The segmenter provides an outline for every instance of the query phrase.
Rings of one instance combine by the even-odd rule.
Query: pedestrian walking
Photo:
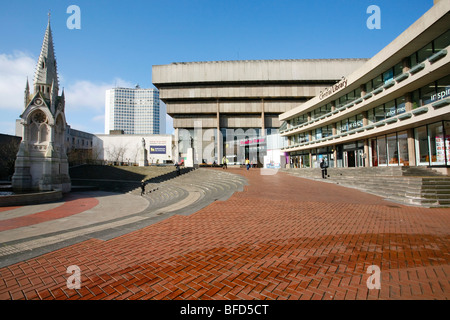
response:
[[[223,169],[227,169],[227,164],[228,160],[225,155],[224,157],[223,155],[222,162],[222,167]]]
[[[144,180],[142,180],[141,183],[141,195],[142,197],[145,193],[145,190],[146,184]]]
[[[248,158],[245,160],[246,168],[248,171],[250,167],[250,162]]]
[[[323,158],[320,164],[320,166],[322,173],[322,178],[325,179],[327,178],[327,170],[328,166],[324,160]]]
[[[180,172],[180,166],[178,162],[175,163],[176,169],[176,174],[178,177],[181,173]]]

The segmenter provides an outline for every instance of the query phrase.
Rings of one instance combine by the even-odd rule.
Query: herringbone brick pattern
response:
[[[236,193],[225,202],[218,201],[190,216],[174,216],[158,223],[108,241],[92,239],[39,257],[0,269],[0,299],[309,299],[365,300],[371,299],[450,299],[449,233],[450,229],[450,209],[430,209],[409,207],[382,200],[378,197],[331,184],[301,179],[280,173],[272,176],[261,175],[259,170],[228,169],[229,172],[245,175],[250,182],[243,192]],[[81,268],[81,289],[67,289],[67,267],[76,264]],[[381,289],[368,289],[366,283],[369,276],[366,271],[371,264],[381,268]]]

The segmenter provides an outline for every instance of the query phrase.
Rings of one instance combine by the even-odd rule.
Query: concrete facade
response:
[[[290,166],[303,167],[317,167],[320,160],[324,157],[333,167],[386,166],[414,166],[418,165],[440,167],[445,174],[450,163],[450,112],[449,108],[450,86],[450,58],[448,54],[450,41],[450,2],[441,0],[392,42],[357,70],[345,76],[340,83],[325,90],[309,101],[280,115],[279,119],[283,122],[281,135],[288,138],[288,146],[284,149],[290,156]]]
[[[227,153],[227,142],[235,140],[236,134],[232,133],[233,138],[228,139],[226,131],[243,130],[244,134],[236,140],[242,140],[259,137],[275,133],[280,125],[278,117],[281,113],[288,111],[315,96],[326,87],[332,85],[342,77],[363,64],[367,59],[331,59],[327,60],[273,60],[251,61],[229,61],[174,63],[167,65],[152,66],[152,82],[160,90],[160,99],[167,105],[167,112],[173,119],[173,125],[175,130],[176,154],[180,158],[184,158],[187,150],[191,146],[190,137],[194,138],[195,162],[219,162],[223,155],[230,157],[231,163],[243,163],[243,157],[248,157],[248,150],[238,157],[236,148]],[[266,145],[257,145],[258,148],[268,149]],[[252,133],[244,133],[251,129]]]

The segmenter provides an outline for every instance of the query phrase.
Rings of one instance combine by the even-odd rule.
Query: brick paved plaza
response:
[[[259,169],[246,170],[229,168],[228,172],[244,176],[249,180],[243,191],[234,193],[227,201],[217,201],[191,215],[174,215],[153,224],[106,241],[92,238],[33,258],[0,268],[0,299],[118,299],[282,299],[297,300],[438,299],[450,299],[450,258],[449,253],[450,209],[430,209],[406,206],[384,200],[379,197],[332,184],[294,177],[284,173],[273,175],[262,175]],[[4,217],[18,208],[2,208],[1,233],[16,228],[19,232],[27,223],[27,215],[13,221]],[[77,264],[81,271],[81,289],[67,288],[67,267]],[[366,271],[370,265],[377,265],[381,270],[380,289],[368,289],[366,282],[370,275]],[[55,207],[51,209],[51,219],[68,218]],[[65,204],[73,218],[78,214],[76,208]],[[94,206],[98,204],[91,198],[86,200],[86,206]],[[30,223],[38,229],[43,222],[36,220]]]

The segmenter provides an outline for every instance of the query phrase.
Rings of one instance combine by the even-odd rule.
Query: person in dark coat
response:
[[[181,173],[180,172],[180,166],[178,162],[175,163],[176,169],[176,173],[178,177]]]
[[[327,169],[328,165],[325,163],[324,159],[322,159],[320,165],[320,167],[322,171],[322,178],[325,179],[326,179],[327,175]]]
[[[144,180],[142,180],[141,183],[141,195],[142,197],[145,193],[145,190],[146,184]]]

